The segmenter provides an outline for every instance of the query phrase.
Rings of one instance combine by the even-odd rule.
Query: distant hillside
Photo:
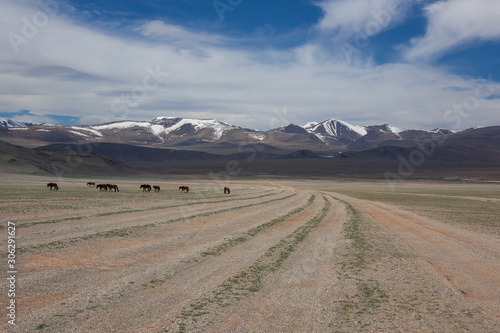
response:
[[[45,175],[68,176],[73,177],[91,175],[124,175],[133,172],[129,167],[108,158],[87,153],[73,153],[77,151],[62,151],[58,152],[50,151],[41,151],[14,145],[0,141],[0,170],[4,173],[32,174]]]
[[[304,159],[319,158],[319,156],[311,151],[309,150],[302,150],[280,157],[282,159]]]
[[[421,156],[428,161],[457,162],[468,162],[475,163],[479,162],[492,163],[500,162],[500,126],[469,130],[438,137],[414,141],[408,140],[393,140],[382,141],[378,147],[359,151],[351,151],[342,153],[339,157],[345,159],[398,159],[400,156],[408,160],[411,158],[415,159]]]
[[[220,155],[216,155],[203,152],[182,150],[143,147],[123,144],[109,143],[93,143],[86,145],[85,149],[93,154],[106,157],[111,159],[128,165],[148,163],[160,163],[168,161],[194,161],[201,162],[211,160],[221,160],[227,158]],[[54,151],[58,152],[73,151],[77,151],[80,147],[74,144],[54,144],[36,148],[37,151]]]

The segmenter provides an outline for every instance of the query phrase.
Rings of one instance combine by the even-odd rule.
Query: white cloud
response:
[[[416,64],[391,64],[376,66],[369,63],[356,67],[341,61],[333,62],[322,46],[312,42],[291,50],[244,50],[231,47],[223,36],[200,34],[178,26],[172,26],[160,21],[145,23],[137,28],[144,36],[125,37],[113,35],[91,27],[76,23],[60,14],[53,17],[15,51],[6,38],[0,40],[0,111],[28,110],[37,115],[62,115],[82,118],[83,122],[94,123],[122,119],[145,120],[160,116],[215,118],[249,128],[269,129],[288,120],[297,124],[312,121],[320,121],[334,117],[359,125],[383,123],[388,122],[400,128],[419,128],[450,127],[443,115],[447,109],[473,95],[478,82],[456,76],[439,69]],[[0,14],[0,35],[6,36],[10,31],[22,35],[23,17],[31,19],[38,9],[17,4],[9,0]],[[491,122],[500,123],[500,118],[493,100],[481,100],[480,107],[461,123],[463,127]],[[207,56],[201,58],[189,50],[198,50]],[[500,87],[492,83],[498,95]],[[179,39],[185,44],[181,48]]]
[[[321,30],[335,33],[339,37],[345,39],[357,34],[363,34],[369,37],[377,34],[397,24],[401,23],[409,7],[408,1],[404,0],[325,0],[316,4],[324,11],[324,18],[319,22],[318,27]]]
[[[500,40],[500,2],[497,0],[450,0],[446,1],[440,1],[427,6],[425,10],[428,21],[427,33],[422,37],[416,38],[411,41],[411,46],[405,53],[406,58],[411,61],[428,61],[465,46],[470,43],[477,42],[482,42],[492,40]]]

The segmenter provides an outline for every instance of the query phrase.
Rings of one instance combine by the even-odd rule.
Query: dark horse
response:
[[[230,188],[228,187],[224,187],[224,194],[230,194]]]
[[[179,190],[183,190],[181,191],[187,193],[189,192],[189,187],[187,186],[181,186],[180,185]]]
[[[96,189],[99,189],[99,191],[107,191],[108,189],[108,184],[98,184],[97,186],[96,184]]]
[[[95,187],[96,183],[95,185],[95,182],[89,182],[88,181],[87,186],[91,187]]]
[[[159,192],[160,190],[160,186],[154,185],[153,187],[155,192]]]
[[[144,185],[140,185],[140,189],[143,189],[143,192],[146,191],[150,192],[151,190],[151,186],[148,184],[142,184]]]
[[[110,192],[112,191],[116,192],[119,191],[118,186],[115,184],[106,184]]]
[[[47,185],[48,189],[49,187],[51,191],[54,190],[55,190],[55,191],[59,189],[58,185],[55,183],[48,183]]]

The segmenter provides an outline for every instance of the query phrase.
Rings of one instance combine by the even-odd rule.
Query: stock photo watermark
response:
[[[170,73],[161,71],[159,65],[157,64],[154,69],[150,66],[145,67],[146,74],[143,76],[142,83],[133,87],[128,94],[122,94],[120,98],[116,98],[111,104],[111,111],[118,117],[123,118],[128,116],[131,109],[138,107],[140,103],[146,99],[149,93],[159,87],[170,74]]]
[[[13,50],[16,54],[20,52],[20,47],[27,44],[38,35],[40,29],[46,27],[49,23],[51,18],[54,18],[57,14],[59,10],[59,5],[56,1],[50,0],[46,0],[42,1],[36,1],[39,8],[30,18],[23,16],[20,20],[20,27],[16,32],[10,31],[7,36]]]
[[[232,159],[227,162],[224,169],[217,172],[211,172],[208,174],[211,179],[210,183],[206,184],[205,190],[215,187],[222,187],[234,177],[241,176],[245,172],[241,162],[252,163],[258,157],[258,153],[264,150],[264,146],[254,142],[247,141],[239,144],[238,148],[238,152],[241,157],[241,160]],[[288,112],[286,106],[280,108],[272,108],[272,116],[269,120],[270,128],[275,128],[290,123],[287,117]],[[265,134],[269,136],[273,134]]]
[[[217,0],[213,1],[213,6],[221,22],[222,21],[224,20],[224,16],[226,12],[231,12],[244,1],[242,0]]]
[[[65,173],[69,173],[73,171],[79,166],[80,166],[83,160],[83,154],[88,154],[92,153],[93,145],[97,146],[100,143],[88,143],[84,144],[76,144],[76,150],[71,147],[73,146],[65,146],[65,153],[66,153],[64,162],[56,161],[51,163],[53,173],[57,176],[59,181],[62,181],[62,177]]]
[[[147,97],[149,93],[159,87],[170,74],[166,72],[162,72],[158,63],[153,69],[150,65],[145,67],[146,74],[144,75],[140,85],[137,85],[132,88],[128,94],[122,94],[120,98],[115,99],[111,104],[110,108],[115,117],[125,118],[130,114],[130,110],[139,106],[140,102],[144,101]],[[65,149],[66,156],[64,162],[57,161],[50,164],[53,172],[61,181],[63,175],[74,171],[83,162],[83,154],[88,154],[92,153],[94,147],[100,144],[98,141],[93,143],[77,144],[75,149],[71,146],[66,146]]]
[[[416,148],[411,151],[406,159],[402,154],[398,156],[399,163],[397,168],[397,172],[385,171],[384,176],[388,184],[394,191],[394,181],[400,181],[409,178],[415,173],[416,169],[424,164],[427,159],[435,153],[437,144],[442,143],[446,140],[446,137],[435,135],[430,139],[427,139],[420,142],[416,142]],[[474,89],[474,93],[465,97],[461,103],[455,104],[450,108],[444,111],[442,116],[444,121],[450,124],[452,129],[457,130],[461,127],[463,120],[469,118],[473,112],[476,112],[479,108],[481,99],[484,99],[494,95],[496,90],[492,78],[491,74],[488,79],[480,78],[477,81],[478,83]]]
[[[399,14],[402,7],[405,3],[409,3],[409,0],[394,0],[388,3],[386,9],[376,10],[370,10],[370,20],[365,23],[362,27],[358,27],[356,33],[347,40],[341,41],[339,47],[347,64],[351,64],[354,54],[360,54],[362,50],[369,46],[373,37],[387,28],[393,21],[395,15]]]
[[[14,222],[7,221],[7,226],[7,278],[8,288],[6,298],[7,302],[6,306],[7,310],[8,324],[15,326],[16,324],[16,281],[17,277],[16,254],[16,226]]]

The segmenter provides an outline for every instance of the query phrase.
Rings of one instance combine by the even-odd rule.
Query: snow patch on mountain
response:
[[[391,132],[395,134],[398,134],[404,130],[402,130],[396,127],[391,125],[387,125],[387,127],[390,133]]]
[[[257,140],[262,141],[265,139],[265,135],[260,133],[245,132],[247,133],[245,134],[247,134],[251,137]]]
[[[319,126],[319,123],[317,122],[309,122],[307,123],[299,126],[307,130],[317,127],[318,124]]]
[[[95,129],[91,128],[75,126],[71,126],[72,129],[79,131],[86,131],[95,135],[96,136],[101,137],[103,136],[101,132]]]
[[[327,120],[320,123],[314,122],[309,122],[301,126],[310,133],[314,133],[317,135],[319,133],[315,133],[320,127],[323,127],[326,133],[331,136],[337,137],[343,134],[339,132],[345,128],[353,132],[357,133],[361,136],[368,134],[364,126],[353,125],[344,121],[337,120],[332,118],[332,119]]]
[[[215,119],[202,119],[182,118],[173,125],[164,129],[164,134],[169,134],[178,130],[185,125],[190,125],[197,131],[208,128],[213,131],[213,136],[212,141],[215,141],[219,139],[229,130],[238,128],[234,126],[227,123],[221,122]],[[164,119],[176,119],[174,118],[169,118],[165,117]],[[161,120],[161,118],[156,118],[157,120]]]
[[[95,125],[90,128],[92,128],[98,130],[106,130],[121,129],[125,129],[135,127],[147,127],[151,126],[151,122],[138,122],[128,121],[124,121],[122,122],[116,122],[107,124],[99,125]]]
[[[163,136],[169,135],[184,136],[187,134],[182,132],[183,126],[189,126],[195,131],[199,131],[205,129],[210,129],[212,132],[212,137],[208,141],[216,141],[222,137],[229,130],[240,128],[236,126],[213,119],[200,119],[188,118],[166,117],[157,117],[150,121],[128,121],[116,122],[107,124],[90,126],[88,130],[91,131],[93,130],[95,135],[102,136],[101,131],[118,130],[122,130],[137,127],[142,127],[164,141]]]
[[[0,118],[0,127],[17,128],[23,128],[27,127],[32,126],[42,125],[42,123],[37,122],[33,122],[19,121],[9,118]]]
[[[89,135],[73,130],[69,130],[69,132],[75,134],[85,137],[89,137]]]

